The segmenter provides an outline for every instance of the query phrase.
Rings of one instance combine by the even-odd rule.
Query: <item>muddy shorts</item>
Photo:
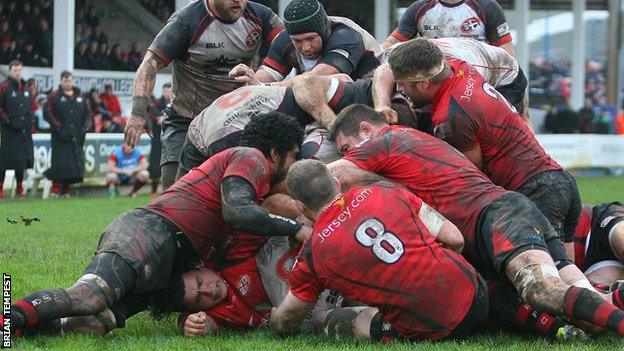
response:
[[[160,165],[173,162],[179,162],[182,149],[186,136],[189,125],[191,123],[192,119],[178,115],[171,108],[167,107],[164,113],[165,118],[162,125],[162,135],[161,133],[162,151]]]
[[[592,214],[591,233],[588,238],[589,242],[585,258],[585,267],[590,267],[598,262],[607,261],[619,261],[612,248],[609,241],[609,233],[614,226],[624,220],[624,205],[619,202],[612,202],[599,205],[593,207]]]
[[[516,109],[521,116],[524,111],[524,101],[527,87],[528,83],[527,79],[524,73],[520,67],[517,76],[510,84],[502,86],[496,87],[496,90],[500,92]]]

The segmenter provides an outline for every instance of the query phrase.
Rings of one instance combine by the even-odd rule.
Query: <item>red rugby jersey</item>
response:
[[[436,136],[452,145],[461,152],[467,152],[480,146],[483,159],[483,172],[496,184],[510,190],[516,190],[534,175],[548,170],[562,170],[561,166],[546,153],[513,106],[480,75],[475,68],[464,61],[448,59],[454,74],[443,83],[433,100],[431,113]]]
[[[413,194],[390,183],[382,182],[367,187],[355,188],[338,197],[322,211],[315,223],[313,235],[304,245],[289,278],[290,291],[300,299],[314,303],[322,290],[329,289],[343,293],[346,297],[378,308],[395,329],[407,338],[436,340],[447,336],[466,316],[476,293],[477,273],[461,255],[442,247],[429,232],[417,215],[423,202]]]

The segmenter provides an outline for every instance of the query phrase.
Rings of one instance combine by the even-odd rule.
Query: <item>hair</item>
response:
[[[61,79],[72,77],[73,77],[73,73],[69,71],[65,70],[63,72],[62,70],[61,77],[60,75]]]
[[[184,311],[184,300],[185,290],[184,283],[182,279],[182,272],[178,271],[173,271],[166,288],[154,292],[149,295],[149,311],[151,316],[156,320],[160,320],[174,312],[180,312]]]
[[[342,133],[346,136],[354,136],[358,134],[359,128],[361,122],[368,122],[377,125],[381,125],[387,123],[383,116],[372,108],[362,104],[353,104],[341,111],[333,122],[330,127],[330,139],[335,140],[338,134]]]
[[[286,114],[275,111],[273,112],[265,113],[252,117],[250,121],[245,127],[241,137],[241,145],[258,149],[268,158],[274,148],[279,156],[283,157],[296,146],[301,145],[304,132],[295,118]]]
[[[388,58],[388,62],[396,79],[411,75],[415,73],[423,72],[427,72],[439,66],[443,59],[442,51],[435,45],[426,39],[422,38],[417,38],[404,43],[396,47],[390,54]]]
[[[9,70],[13,68],[11,67],[18,66],[23,66],[23,63],[21,61],[17,60],[12,60],[11,62],[10,60],[8,67],[9,65]]]
[[[288,192],[293,198],[302,202],[305,206],[314,211],[317,211],[330,202],[339,191],[337,184],[335,182],[331,173],[322,161],[309,159],[296,162],[290,168],[286,180]]]
[[[172,84],[170,83],[166,83],[164,84],[163,84],[162,88],[171,88],[172,86]]]
[[[399,125],[411,128],[417,128],[417,117],[414,111],[410,107],[407,103],[399,102],[392,102],[391,107],[393,110],[397,112],[398,116],[398,123]]]

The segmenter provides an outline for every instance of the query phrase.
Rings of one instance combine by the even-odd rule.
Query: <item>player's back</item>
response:
[[[428,231],[417,215],[423,202],[414,195],[389,183],[383,182],[370,186],[352,189],[338,198],[321,213],[316,222],[313,235],[298,260],[304,259],[327,288],[343,293],[349,298],[379,308],[396,329],[407,337],[436,339],[446,335],[461,322],[470,307],[476,292],[477,276],[475,270],[458,254],[442,247]]]
[[[448,144],[430,135],[413,129],[396,126],[386,128],[377,136],[352,149],[344,158],[363,168],[379,174],[408,188],[425,202],[434,208],[457,226],[465,237],[468,245],[474,244],[474,237],[478,215],[484,207],[496,198],[504,194],[505,190],[495,185],[459,152]]]
[[[482,77],[473,66],[461,60],[449,60],[454,72],[451,84],[446,93],[433,105],[432,114],[436,135],[463,152],[469,151],[479,145],[483,160],[483,171],[494,183],[510,190],[516,190],[533,176],[544,171],[561,170],[560,166],[547,154],[538,142],[526,123],[511,104]]]

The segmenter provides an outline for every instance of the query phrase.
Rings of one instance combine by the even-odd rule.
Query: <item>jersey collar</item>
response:
[[[432,107],[437,105],[440,101],[447,93],[457,78],[456,69],[454,66],[449,63],[449,66],[451,70],[451,75],[443,81],[438,90],[434,96],[432,100]],[[432,113],[433,115],[433,110]]]

